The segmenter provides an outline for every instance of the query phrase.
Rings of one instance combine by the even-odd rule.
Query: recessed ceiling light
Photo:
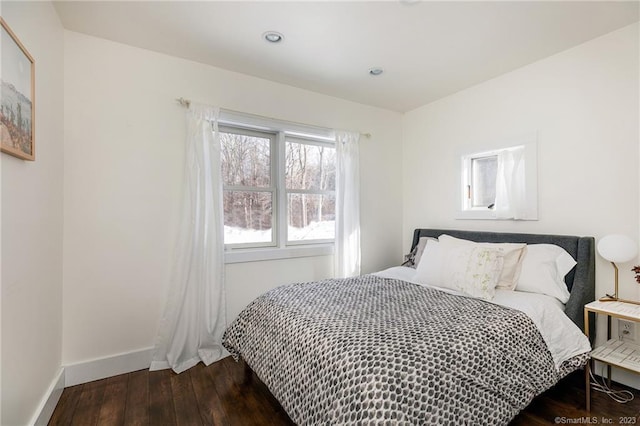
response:
[[[268,31],[263,34],[264,39],[267,41],[271,43],[278,43],[282,41],[284,37],[282,34],[275,31]]]
[[[369,74],[373,76],[377,76],[381,75],[384,71],[382,68],[376,67],[374,67],[369,69]]]

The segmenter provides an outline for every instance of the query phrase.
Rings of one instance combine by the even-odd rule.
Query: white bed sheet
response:
[[[588,339],[583,333],[564,312],[564,305],[555,298],[541,294],[506,290],[497,290],[494,299],[489,302],[519,310],[527,315],[532,320],[539,330],[549,349],[557,369],[567,360],[577,355],[590,351],[591,347]],[[408,267],[397,266],[373,274],[386,278],[398,279],[420,285],[427,286],[414,280],[416,270]],[[470,297],[454,290],[431,286],[436,289],[450,293]]]

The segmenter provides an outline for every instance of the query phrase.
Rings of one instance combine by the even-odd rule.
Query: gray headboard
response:
[[[577,262],[576,267],[566,275],[565,282],[571,294],[570,298],[565,307],[565,314],[584,331],[584,305],[595,300],[595,242],[593,237],[585,237],[537,234],[505,233],[454,230],[434,229],[416,229],[413,236],[412,249],[417,245],[420,237],[438,237],[443,234],[447,234],[459,238],[480,242],[500,242],[538,244],[543,243],[558,245],[567,251]],[[595,335],[594,321],[590,319],[590,335],[593,340]]]

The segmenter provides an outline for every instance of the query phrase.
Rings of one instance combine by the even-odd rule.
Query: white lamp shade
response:
[[[611,262],[618,263],[622,263],[627,262],[635,258],[638,252],[638,245],[632,239],[625,235],[614,234],[603,237],[597,244],[597,251],[603,258]]]

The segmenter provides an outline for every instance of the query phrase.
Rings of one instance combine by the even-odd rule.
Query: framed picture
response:
[[[0,50],[0,147],[2,152],[27,160],[35,160],[35,61],[4,20],[0,17],[1,29]]]

